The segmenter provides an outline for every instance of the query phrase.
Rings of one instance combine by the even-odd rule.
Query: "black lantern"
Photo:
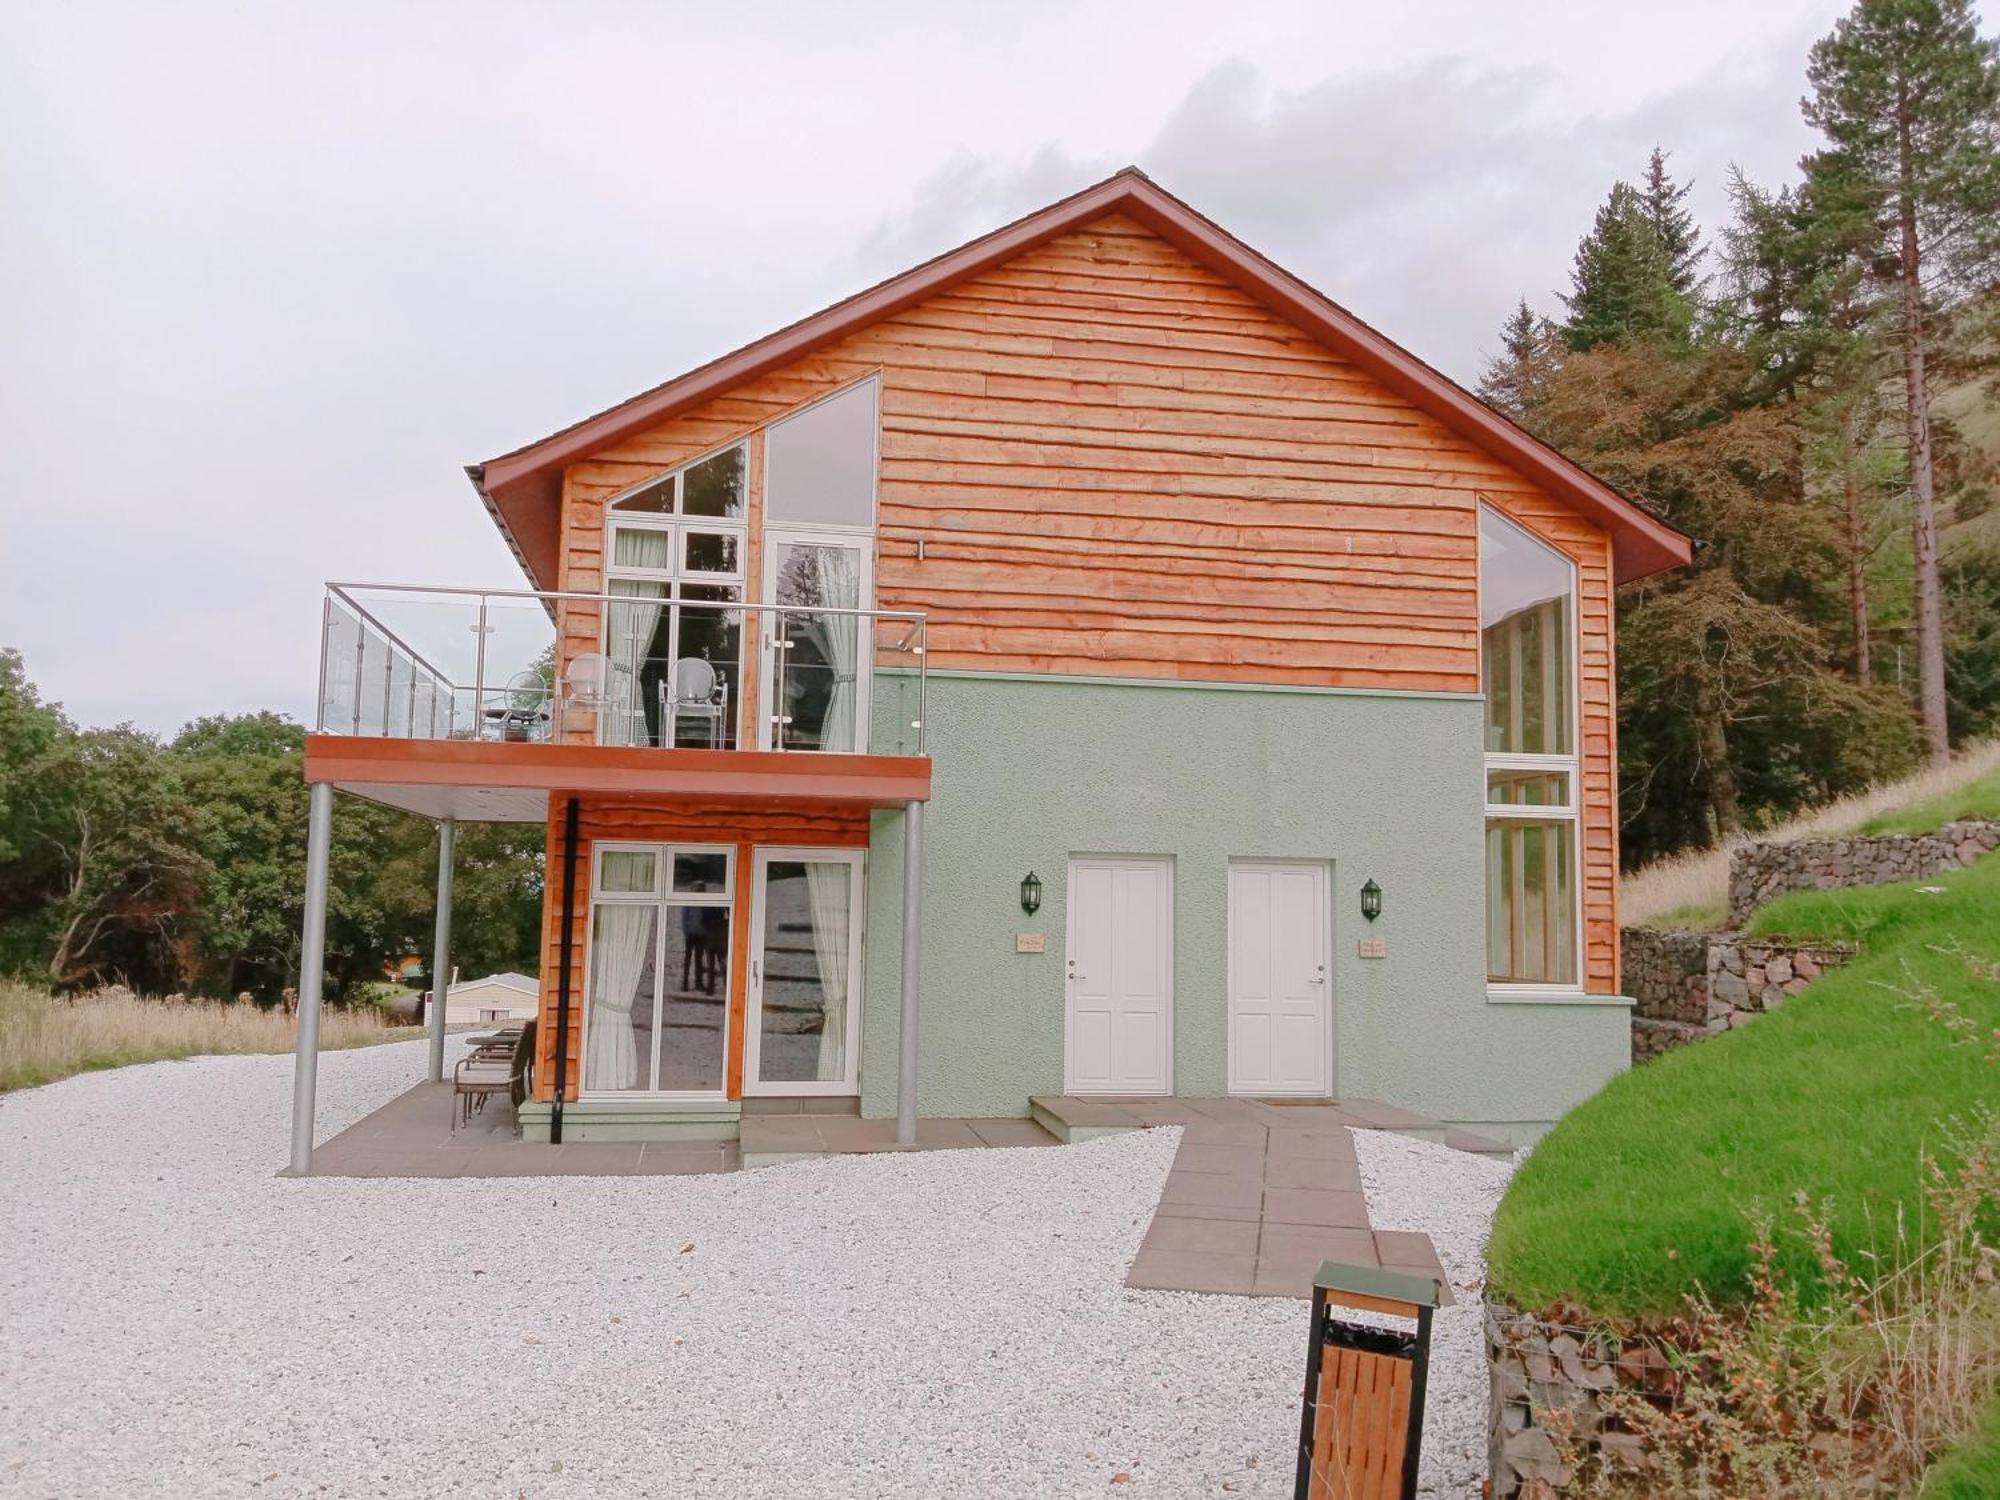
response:
[[[1038,911],[1042,896],[1042,883],[1031,870],[1023,879],[1020,886],[1020,900],[1023,911],[1031,915]]]
[[[1360,910],[1365,919],[1372,922],[1380,917],[1382,910],[1382,888],[1371,878],[1362,886],[1360,894]]]

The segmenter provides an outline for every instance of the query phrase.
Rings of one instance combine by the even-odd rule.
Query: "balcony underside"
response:
[[[890,807],[930,797],[931,762],[928,757],[781,751],[671,749],[489,741],[429,740],[310,734],[306,737],[305,779],[330,783],[341,791],[432,818],[452,817],[467,822],[544,822],[551,794],[589,795],[600,798],[714,797],[782,804],[821,802]]]

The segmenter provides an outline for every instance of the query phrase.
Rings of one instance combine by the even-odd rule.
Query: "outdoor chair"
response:
[[[520,742],[546,740],[550,721],[549,687],[540,674],[532,669],[526,669],[513,675],[502,691],[498,705],[484,708],[483,719],[503,741]]]
[[[659,688],[662,705],[662,722],[673,726],[666,739],[669,745],[678,743],[680,723],[684,720],[706,722],[709,748],[723,748],[728,702],[728,685],[720,677],[712,663],[701,657],[686,657],[676,661],[670,684],[663,680]]]
[[[473,1114],[482,1111],[488,1098],[498,1094],[506,1095],[517,1111],[528,1095],[534,1054],[535,1021],[529,1020],[513,1043],[498,1042],[479,1047],[458,1062],[453,1071],[453,1132],[461,1122],[468,1125]]]
[[[572,709],[596,714],[613,703],[615,684],[612,660],[601,652],[586,652],[578,655],[569,662],[561,677],[559,704],[559,730],[567,733],[572,727],[570,716]]]

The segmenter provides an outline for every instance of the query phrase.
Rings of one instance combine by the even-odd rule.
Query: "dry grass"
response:
[[[1944,800],[1983,777],[2000,772],[2000,738],[1965,747],[1947,767],[1929,769],[1901,781],[1885,783],[1811,811],[1776,827],[1747,834],[1718,848],[1692,851],[1656,862],[1624,876],[1620,887],[1621,919],[1628,924],[1701,929],[1719,927],[1726,917],[1729,855],[1743,843],[1780,841],[1853,833],[1872,820],[1916,803]]]
[[[291,1017],[246,1003],[148,999],[117,989],[66,1000],[12,981],[0,980],[0,1092],[43,1084],[84,1071],[209,1054],[290,1053],[295,1043]],[[331,1049],[410,1039],[424,1034],[420,1028],[385,1026],[376,1011],[327,1010],[322,1017],[321,1046]]]

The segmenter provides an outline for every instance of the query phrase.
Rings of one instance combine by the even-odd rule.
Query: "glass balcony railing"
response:
[[[671,585],[618,583],[606,594],[428,588],[398,585],[328,584],[324,607],[317,718],[320,733],[405,739],[587,744],[682,749],[923,754],[926,681],[923,613],[797,604],[767,605],[667,597]]]

